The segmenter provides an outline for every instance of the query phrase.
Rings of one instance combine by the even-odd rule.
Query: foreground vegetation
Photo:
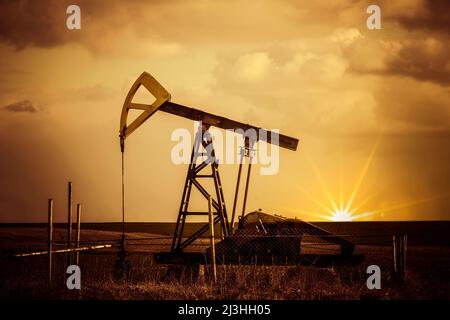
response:
[[[219,268],[217,284],[214,283],[206,266],[204,276],[199,276],[189,268],[180,267],[176,272],[168,272],[167,266],[154,265],[150,254],[134,254],[129,257],[132,267],[128,280],[115,280],[113,276],[113,266],[116,254],[85,254],[80,264],[82,271],[82,290],[70,290],[66,289],[63,271],[65,257],[59,258],[56,264],[54,279],[50,285],[46,279],[46,257],[25,258],[34,263],[27,263],[23,260],[15,261],[7,266],[2,263],[2,271],[9,269],[9,276],[0,280],[0,298],[57,299],[412,299],[449,298],[448,286],[442,282],[440,287],[428,282],[413,271],[409,271],[406,281],[400,286],[391,281],[389,272],[383,274],[383,286],[381,290],[368,290],[365,283],[367,277],[364,266],[349,268],[332,268],[320,269],[309,267],[267,266],[227,266]]]
[[[388,246],[366,246],[358,245],[356,251],[365,255],[363,264],[356,267],[338,267],[321,269],[309,267],[283,266],[229,266],[219,267],[217,285],[211,279],[208,266],[204,270],[204,276],[200,276],[191,269],[180,266],[174,271],[165,266],[155,264],[151,253],[156,247],[136,246],[127,257],[132,265],[127,281],[114,280],[114,264],[117,258],[117,251],[108,249],[105,251],[85,252],[80,255],[81,281],[81,290],[67,290],[65,282],[66,276],[65,272],[66,254],[54,254],[53,281],[49,284],[47,278],[47,256],[40,256],[14,259],[0,258],[0,299],[161,299],[450,299],[450,247],[409,247],[407,253],[407,275],[404,283],[400,285],[391,281],[392,257],[392,248]],[[38,243],[43,244],[38,248],[45,250],[45,229],[0,229],[0,256],[4,256],[13,249],[19,247],[21,251],[35,250]],[[366,267],[373,264],[380,266],[382,274],[381,290],[368,290],[366,286]],[[103,231],[83,230],[82,236],[86,239],[102,240],[118,238],[116,233]],[[56,237],[60,242],[65,239],[63,230],[57,230]],[[145,235],[129,234],[130,238]]]

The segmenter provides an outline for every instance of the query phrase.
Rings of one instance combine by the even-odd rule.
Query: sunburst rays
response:
[[[355,206],[352,206],[359,191],[363,181],[367,174],[368,170],[380,141],[379,137],[365,162],[364,166],[354,186],[350,197],[345,202],[344,189],[344,181],[342,151],[340,155],[339,166],[339,196],[337,202],[331,193],[329,188],[322,174],[316,164],[312,161],[310,157],[306,156],[309,163],[327,201],[322,201],[310,193],[297,185],[297,189],[323,210],[326,214],[308,211],[307,212],[297,210],[296,212],[316,218],[334,221],[351,221],[367,217],[373,214],[372,212],[358,212],[362,206],[366,204],[374,195],[368,197]],[[287,208],[290,211],[294,211]]]
[[[382,134],[380,133],[368,155],[352,189],[350,196],[346,199],[345,194],[343,162],[343,155],[342,151],[340,152],[338,173],[339,187],[337,201],[333,196],[327,183],[317,165],[311,159],[307,154],[306,157],[321,188],[325,201],[323,201],[319,198],[314,196],[309,192],[301,187],[297,186],[298,190],[324,211],[322,213],[313,211],[298,210],[286,207],[282,209],[316,219],[335,221],[353,221],[362,219],[392,211],[411,207],[441,198],[444,195],[438,196],[431,196],[421,199],[396,204],[383,208],[366,211],[361,211],[380,191],[375,192],[367,196],[357,203],[356,201],[364,181],[367,175],[381,141]]]
[[[344,182],[349,181],[344,178],[344,162],[342,148],[339,154],[338,183],[338,195],[335,199],[330,191],[330,189],[317,165],[316,165],[306,153],[306,158],[312,169],[312,171],[323,193],[323,197],[316,197],[302,187],[297,186],[298,190],[319,207],[323,212],[299,210],[285,207],[282,209],[314,219],[333,221],[353,221],[381,215],[385,213],[412,207],[439,199],[445,197],[449,197],[449,194],[424,196],[424,198],[395,204],[382,208],[372,209],[368,211],[361,210],[366,206],[380,193],[379,189],[357,202],[358,196],[380,145],[385,127],[382,127],[373,146],[364,162],[363,166],[351,190],[350,196],[346,198],[345,190],[346,186]]]

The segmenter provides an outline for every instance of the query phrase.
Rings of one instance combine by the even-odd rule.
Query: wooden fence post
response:
[[[208,204],[209,218],[210,232],[211,252],[211,260],[213,271],[214,282],[216,283],[217,281],[216,257],[215,251],[214,222],[212,199],[211,195],[209,195]]]
[[[76,248],[78,249],[80,245],[80,241],[81,223],[81,204],[77,204],[77,219],[76,238]],[[76,253],[76,265],[79,265],[79,257],[80,253],[78,250]]]
[[[67,249],[71,249],[72,225],[72,182],[68,182],[68,202],[67,223]],[[67,266],[71,265],[71,253],[70,250],[67,254]]]
[[[400,245],[401,245],[400,249],[401,257],[400,255],[401,261],[401,276],[402,280],[404,280],[406,273],[406,261],[407,243],[407,235],[403,234],[400,239]]]
[[[52,279],[52,252],[53,232],[53,199],[48,199],[48,279],[50,283]]]
[[[393,272],[395,280],[402,282],[404,280],[406,272],[406,262],[407,240],[407,235],[393,235]]]

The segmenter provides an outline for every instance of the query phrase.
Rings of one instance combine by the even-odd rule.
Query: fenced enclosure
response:
[[[271,267],[280,266],[312,266],[324,268],[343,267],[352,265],[352,260],[340,261],[336,258],[341,256],[342,248],[361,238],[360,234],[357,239],[350,235],[344,235],[308,234],[304,228],[296,227],[285,228],[284,223],[273,225],[267,222],[261,226],[261,222],[254,223],[249,219],[248,226],[236,231],[233,237],[222,240],[220,234],[214,238],[216,249],[216,260],[219,278],[223,270],[222,266],[229,268],[233,266],[267,266]],[[180,265],[181,272],[194,272],[203,264],[204,274],[208,275],[211,262],[210,250],[211,246],[211,239],[209,233],[199,238],[185,251],[185,256],[176,261],[164,261],[164,255],[170,252],[172,240],[171,235],[140,233],[134,232],[126,234],[126,249],[130,260],[134,256],[145,257],[145,264],[151,266],[146,273],[150,274],[158,269],[158,276],[169,265]],[[87,249],[80,252],[79,264],[83,266],[83,260],[91,261],[96,257],[104,257],[115,258],[120,249],[121,239],[117,232],[91,230],[81,230],[81,238],[78,243],[79,247]],[[46,233],[42,228],[36,238],[41,238],[41,242],[31,241],[3,256],[9,256],[9,261],[15,256],[24,256],[14,260],[29,259],[46,259],[47,253],[45,249],[49,244],[45,241]],[[66,266],[65,257],[67,246],[65,239],[66,228],[56,228],[52,246],[53,250],[64,254],[53,254],[53,269],[57,273]],[[388,252],[384,255],[388,262],[387,267],[389,271],[394,271],[394,260],[392,235],[387,234],[376,237],[370,236],[373,241],[387,248]],[[331,243],[326,240],[339,237],[339,243]],[[105,272],[95,267],[90,273]],[[362,251],[356,248],[354,257],[358,257]],[[90,249],[103,248],[99,251],[88,251]],[[42,258],[37,257],[35,253],[41,254]]]

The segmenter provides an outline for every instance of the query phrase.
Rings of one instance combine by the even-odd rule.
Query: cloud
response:
[[[269,56],[268,52],[257,52],[243,55],[238,58],[235,65],[235,71],[238,76],[239,77],[245,80],[255,80],[260,79],[266,75],[273,61]]]
[[[328,34],[338,25],[355,33],[360,19],[365,17],[363,3],[349,0],[342,0],[326,5],[309,1],[247,1],[243,3],[231,1],[218,1],[210,2],[190,0],[182,1],[152,1],[136,0],[125,3],[100,0],[94,1],[78,0],[77,4],[81,9],[81,30],[70,31],[66,27],[66,8],[71,2],[55,0],[36,1],[26,0],[12,2],[0,0],[0,41],[7,43],[18,49],[30,47],[50,48],[70,43],[78,43],[92,52],[108,55],[119,53],[135,54],[143,50],[153,53],[170,54],[185,52],[187,46],[235,44],[245,45],[270,41],[282,42]],[[347,15],[342,14],[350,7],[359,8]],[[342,34],[337,37],[351,38],[355,34]]]
[[[448,34],[448,27],[450,24],[450,17],[448,14],[450,7],[450,2],[447,0],[433,0],[425,1],[421,0],[417,1],[400,1],[388,1],[385,3],[387,20],[396,22],[406,29],[411,30],[419,30],[429,32],[436,32]]]
[[[385,73],[390,74],[412,77],[418,80],[430,81],[445,85],[450,85],[450,57],[449,53],[450,47],[447,41],[442,41],[438,39],[430,37],[422,40],[406,41],[402,44],[398,53],[389,58],[385,61],[386,65]]]
[[[28,46],[51,47],[60,44],[65,41],[66,31],[61,28],[65,26],[66,17],[64,3],[56,1],[48,1],[44,4],[41,2],[24,0],[26,1],[0,1],[0,38],[5,42],[11,44],[19,50]],[[59,10],[62,14],[56,14]]]
[[[417,81],[426,81],[436,83],[443,86],[448,86],[450,83],[450,55],[448,54],[450,47],[446,39],[429,36],[419,39],[382,40],[366,39],[360,39],[345,49],[346,56],[350,63],[349,70],[356,73],[406,77],[414,79]]]
[[[24,100],[22,101],[21,101],[4,106],[1,108],[2,110],[14,113],[35,113],[41,110],[29,100]]]
[[[345,46],[347,46],[353,43],[356,39],[361,38],[363,37],[360,31],[356,28],[338,28],[338,29],[334,31],[330,39],[335,42],[341,43]]]
[[[385,76],[396,76],[410,78],[420,82],[432,82],[447,87],[450,83],[450,64],[449,45],[450,35],[448,31],[450,20],[448,13],[450,6],[450,2],[443,0],[432,1],[418,0],[391,0],[380,2],[382,25],[382,30],[374,31],[367,30],[364,25],[360,27],[361,36],[351,28],[337,30],[333,35],[333,39],[343,42],[347,41],[347,46],[343,48],[345,56],[349,60],[350,70],[356,73]],[[361,12],[361,1],[356,4],[351,5],[344,16],[350,21]]]
[[[290,6],[267,1],[258,5],[254,3],[239,4],[239,11],[236,5],[231,5],[227,2],[208,3],[195,1],[132,1],[125,4],[119,2],[78,0],[77,4],[81,10],[81,30],[71,31],[66,28],[66,7],[71,3],[64,1],[54,0],[38,1],[26,0],[10,2],[0,0],[0,41],[7,43],[18,49],[29,47],[51,48],[69,43],[78,43],[96,53],[111,54],[117,52],[137,52],[145,47],[152,52],[167,54],[183,52],[183,43],[221,43],[233,41],[245,42],[258,41],[269,36],[281,39],[298,35],[298,30],[295,25],[290,25],[286,18],[290,13]],[[259,13],[248,20],[249,14],[254,14],[256,9]],[[211,12],[220,12],[219,16]],[[265,28],[270,25],[275,27]]]

